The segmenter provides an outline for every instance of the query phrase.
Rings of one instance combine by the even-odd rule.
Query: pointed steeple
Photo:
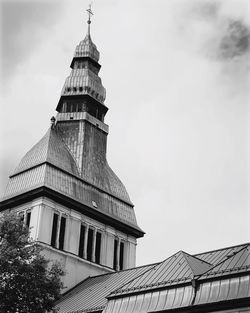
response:
[[[137,224],[134,208],[126,189],[122,182],[112,170],[106,158],[108,132],[109,128],[104,122],[104,117],[108,109],[104,104],[105,96],[105,89],[98,74],[101,67],[99,63],[99,53],[90,36],[90,19],[92,12],[90,7],[89,12],[87,36],[76,47],[71,66],[71,73],[66,79],[57,108],[58,114],[50,119],[51,125],[46,134],[23,158],[10,179],[4,197],[0,203],[0,210],[15,208],[21,211],[28,210],[30,215],[31,237],[43,244],[47,254],[62,260],[67,273],[64,280],[66,286],[70,288],[89,275],[95,275],[135,266],[136,244],[136,239],[142,237],[144,233]]]
[[[85,38],[77,46],[70,66],[72,70],[69,77],[67,77],[63,87],[60,99],[56,110],[61,113],[76,112],[86,112],[103,122],[104,121],[104,117],[108,109],[104,104],[106,96],[106,91],[102,84],[101,79],[98,75],[101,65],[98,63],[100,54],[91,38],[90,31],[91,15],[93,15],[90,7],[87,11],[89,15],[88,22],[88,29]]]
[[[99,56],[100,56],[99,52],[96,47],[96,46],[92,41],[90,33],[91,15],[92,17],[93,13],[91,9],[91,5],[89,5],[89,9],[85,11],[89,12],[88,13],[88,18],[87,22],[88,26],[88,30],[84,40],[80,42],[75,51],[74,58],[84,57],[88,57],[97,62],[99,61]],[[71,67],[73,68],[72,65],[71,63]]]

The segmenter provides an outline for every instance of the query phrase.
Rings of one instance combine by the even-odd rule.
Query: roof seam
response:
[[[221,252],[225,250],[236,248],[242,246],[246,246],[250,245],[250,242],[247,242],[247,243],[235,245],[234,246],[230,246],[220,249],[211,250],[200,253],[194,254],[192,255],[195,256],[200,255],[207,254],[215,252],[217,252],[221,251]]]
[[[225,257],[222,261],[217,264],[207,271],[200,275],[198,275],[198,278],[200,278],[204,275],[206,275],[211,271],[218,266],[222,264],[226,261],[238,254],[238,253],[242,251],[248,247],[248,244],[244,246],[234,254],[230,256],[230,255]],[[218,273],[220,272],[219,270]]]

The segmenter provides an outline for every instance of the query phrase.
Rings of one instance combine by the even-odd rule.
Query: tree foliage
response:
[[[61,276],[64,274],[61,266],[58,262],[50,265],[48,260],[41,254],[41,247],[29,239],[29,229],[23,223],[20,217],[15,213],[3,213],[0,218],[0,312],[9,313],[33,313],[56,312],[53,308],[55,302],[59,297],[62,289]]]

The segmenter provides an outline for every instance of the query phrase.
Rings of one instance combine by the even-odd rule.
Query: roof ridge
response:
[[[247,245],[244,245],[240,250],[233,252],[230,256],[230,254],[226,256],[225,257],[222,261],[213,266],[207,271],[200,275],[198,276],[200,277],[206,274],[211,271],[215,268],[219,266],[228,260],[232,258],[236,255],[241,252],[247,248],[248,248],[249,243],[248,245],[247,243]]]
[[[63,145],[68,152],[71,156],[72,158],[75,163],[76,167],[78,171],[78,176],[81,177],[80,173],[80,169],[76,160],[74,156],[71,151],[67,145],[64,141],[62,137],[61,138],[61,133],[59,129],[56,127],[52,130],[54,130],[56,135],[61,141]]]
[[[199,258],[195,255],[190,254],[184,251],[183,250],[184,254],[185,254],[193,258],[194,258],[199,261],[203,263],[205,263],[212,266],[213,264]]]
[[[155,266],[153,266],[141,274],[135,277],[126,283],[115,290],[112,291],[107,297],[108,297],[114,294],[120,290],[122,290],[125,286],[129,284],[133,281],[137,279],[150,271],[155,269],[157,266],[162,264],[168,260],[172,258],[175,258],[176,256],[176,255],[185,253],[184,251],[180,250],[178,251],[172,255],[168,257],[162,261],[158,263],[152,264]],[[187,260],[186,262],[188,263]]]
[[[212,268],[212,264],[205,262],[202,260],[189,254],[184,251],[181,251],[184,258],[186,262],[194,277],[197,276],[201,275],[199,271],[195,270],[195,269],[188,258],[189,257],[193,259],[198,262],[199,262],[200,266],[205,267],[203,266],[210,266],[210,268]],[[207,267],[200,270],[204,272],[204,274],[207,270]]]
[[[54,129],[50,126],[47,131],[45,135],[46,137],[48,132],[47,150],[46,148],[46,151],[45,162],[48,161],[49,155],[50,144],[52,135],[52,130]]]
[[[224,248],[220,248],[216,249],[203,252],[194,254],[192,255],[195,256],[206,254],[213,252],[223,251],[225,250],[234,248],[242,246],[246,246],[250,245],[250,242],[246,242],[248,243],[241,244],[230,246]]]

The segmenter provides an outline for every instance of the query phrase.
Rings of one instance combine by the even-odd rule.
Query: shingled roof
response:
[[[55,127],[51,127],[42,139],[28,151],[19,164],[12,175],[11,175],[1,202],[1,210],[9,206],[8,200],[12,201],[29,193],[36,194],[42,187],[55,193],[55,195],[67,197],[68,201],[74,200],[81,211],[85,208],[90,208],[92,215],[103,213],[102,217],[113,223],[117,221],[122,222],[118,227],[125,227],[138,238],[144,234],[137,224],[134,209],[124,186],[117,176],[109,166],[107,162],[103,164],[93,160],[87,164],[92,170],[86,170],[87,173],[91,172],[90,177],[86,175],[80,175],[78,167],[72,154],[61,137],[60,131]],[[92,206],[95,201],[96,207]]]
[[[12,176],[22,172],[46,162],[51,164],[71,174],[75,175],[79,175],[76,163],[71,154],[62,140],[55,128],[49,128],[49,129],[42,139],[34,146],[28,151],[19,164],[15,170]]]

